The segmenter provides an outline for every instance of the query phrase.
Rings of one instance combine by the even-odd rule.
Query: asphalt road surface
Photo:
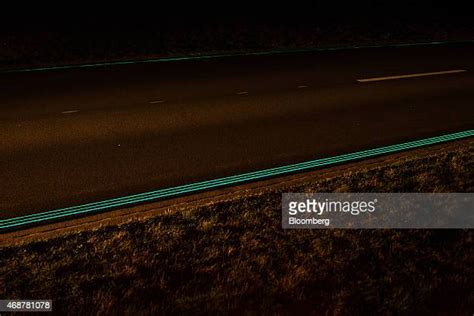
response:
[[[279,166],[460,131],[474,129],[474,45],[459,45],[349,50],[265,56],[232,57],[215,59],[22,73],[0,73],[0,220],[13,217],[194,182]]]

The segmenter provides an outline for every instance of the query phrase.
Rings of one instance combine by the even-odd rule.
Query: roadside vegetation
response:
[[[125,29],[101,25],[89,25],[85,28],[60,28],[54,30],[31,26],[31,30],[24,31],[6,28],[0,31],[0,70],[8,69],[123,60],[135,60],[164,57],[264,51],[270,50],[339,47],[355,45],[361,46],[438,41],[453,41],[474,39],[474,27],[469,19],[453,19],[448,21],[434,18],[430,20],[413,19],[409,20],[400,18],[382,19],[374,22],[372,18],[350,21],[343,19],[333,21],[329,19],[324,20],[311,18],[302,22],[280,20],[268,22],[253,20],[231,19],[214,23],[204,21],[175,21],[164,24],[146,24]]]
[[[228,314],[247,313],[372,314],[471,314],[474,308],[474,231],[468,230],[282,230],[280,206],[282,192],[474,192],[474,145],[470,144],[420,157],[409,153],[398,160],[382,166],[364,166],[352,172],[263,192],[165,214],[148,219],[73,233],[51,239],[39,240],[0,249],[0,298],[53,298],[55,312],[73,314],[111,314],[118,313],[141,314],[211,313]]]

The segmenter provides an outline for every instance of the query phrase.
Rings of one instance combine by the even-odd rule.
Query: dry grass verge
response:
[[[281,229],[280,205],[282,192],[314,191],[319,192],[474,192],[474,146],[473,142],[426,156],[409,155],[397,161],[381,166],[367,166],[351,172],[268,191],[227,201],[221,201],[141,220],[68,234],[60,237],[0,248],[0,298],[53,298],[56,312],[78,314],[126,312],[130,314],[221,313],[280,313],[393,314],[404,313],[471,314],[474,309],[474,234],[472,230],[308,230],[286,231]]]
[[[255,22],[225,23],[217,25],[206,23],[182,26],[178,24],[165,27],[155,25],[123,31],[101,27],[84,30],[31,30],[27,32],[14,32],[0,29],[0,70],[35,67],[46,67],[75,64],[108,62],[130,60],[140,60],[154,58],[259,52],[260,51],[285,50],[353,46],[389,45],[394,44],[439,41],[460,41],[474,38],[474,27],[470,21],[453,21],[449,23],[436,20],[423,23],[393,19],[388,22],[374,24],[367,21],[330,23],[326,22],[297,24],[287,23],[268,24]]]

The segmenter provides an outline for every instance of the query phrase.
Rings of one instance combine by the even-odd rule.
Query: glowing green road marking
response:
[[[151,192],[153,195],[141,197],[140,201],[130,200],[130,199],[136,198],[137,195],[128,197],[129,201],[120,202],[112,204],[104,205],[97,205],[104,202],[93,203],[85,205],[90,207],[94,206],[98,206],[88,210],[86,209],[80,210],[75,207],[62,210],[69,210],[68,214],[74,211],[72,215],[87,212],[109,208],[116,206],[120,206],[124,204],[131,204],[150,200],[159,198],[165,196],[177,194],[182,193],[188,191],[195,191],[202,188],[196,186],[196,187],[191,190],[188,189],[171,192],[168,194],[156,194],[156,192]],[[247,181],[251,179],[260,178],[266,175],[261,172],[266,172],[266,170],[262,170],[264,171],[255,172],[255,174],[243,180],[239,179],[243,175],[225,178],[225,179],[234,178],[228,183],[233,183],[238,182]],[[53,215],[45,214],[47,215],[42,215],[43,213],[37,214],[44,218],[34,218],[26,219],[30,222],[50,219],[62,217],[68,215],[64,213]],[[302,166],[302,164],[309,164],[307,163],[303,163],[295,165],[300,169],[306,169],[310,167],[314,167],[323,165],[328,164],[330,159],[335,159],[333,158],[325,158],[318,161],[322,161],[318,165],[308,166]],[[380,149],[374,149],[355,154],[363,154],[366,156],[370,153],[372,156],[380,153]],[[215,181],[220,181],[223,179],[218,179],[214,180],[204,181],[209,183],[216,182],[211,185],[206,186],[209,187],[214,187],[224,185]],[[401,150],[407,148],[405,143],[400,145],[393,145],[392,151]],[[414,145],[419,146],[428,144],[425,140],[419,141],[411,142],[412,148]],[[442,136],[438,138],[437,142],[449,140],[454,136],[450,135],[451,137]],[[352,156],[353,154],[350,154],[341,156],[346,156],[346,159],[342,160],[351,160],[359,158]],[[287,173],[298,169],[294,168],[292,170],[278,170],[281,174],[283,172]],[[26,220],[22,220],[14,223],[16,226],[22,224]],[[280,167],[267,170],[277,171],[276,169],[287,168],[287,166],[283,167]],[[457,133],[458,137],[465,133],[468,137],[470,135],[465,132],[461,133]],[[177,187],[178,189],[189,186],[193,186],[194,184],[184,186],[180,187]],[[123,198],[118,199],[113,199],[113,202],[117,202],[117,200],[122,200]],[[167,189],[159,191],[165,191],[169,189]],[[203,183],[198,183],[199,186]],[[177,188],[171,188],[172,190]],[[338,161],[332,162],[337,163]],[[49,213],[51,212],[44,212]]]
[[[145,200],[154,199],[172,194],[184,193],[190,189],[195,190],[200,190],[202,185],[208,183],[207,188],[211,183],[215,186],[226,185],[221,183],[222,179],[218,179],[216,180],[211,180],[194,184],[187,185],[175,188],[160,190],[159,195],[155,192],[146,193],[118,199],[113,199],[106,205],[107,201],[87,204],[88,207],[97,206],[95,209],[102,209],[124,204],[123,202],[129,203],[139,202]],[[318,159],[319,164],[314,166],[314,162],[301,163],[293,166],[301,168],[301,167],[305,168],[314,167],[330,163],[337,163],[339,160],[332,158]],[[355,154],[366,156],[370,151],[372,155],[379,154],[380,149],[376,149],[359,153],[344,155],[346,159],[342,160],[355,159],[359,158]],[[283,172],[290,172],[296,168],[292,166],[288,166],[292,169],[287,170],[281,169],[283,168],[287,169],[289,167],[285,166],[271,169],[268,170]],[[234,180],[229,183],[233,183],[236,181],[241,182],[242,175],[225,178],[224,179]],[[258,178],[266,175],[267,170],[255,172],[253,176]],[[393,149],[403,150],[405,148],[402,143],[401,145],[393,145]],[[43,215],[43,217],[49,215],[48,213],[55,212],[59,212],[57,211],[44,212],[46,213],[33,214],[33,216]],[[437,141],[442,141],[449,140],[449,137],[441,136]],[[76,207],[68,208],[70,212],[80,210]],[[422,145],[426,142],[422,140],[423,141],[416,141],[417,145]],[[143,197],[138,201],[134,200],[139,196]],[[313,165],[305,166],[309,163],[313,163]],[[457,133],[459,137],[463,133]],[[127,198],[127,201],[119,202],[123,200]],[[119,203],[109,204],[112,202],[117,202]],[[66,208],[58,211],[68,210]],[[395,146],[400,146],[399,148],[395,148]],[[19,218],[11,219],[12,220],[16,220]],[[195,188],[187,188],[193,186]],[[172,190],[166,194],[168,190]],[[143,196],[147,194],[151,196]],[[30,216],[22,216],[26,218]],[[466,133],[467,137],[470,135]],[[242,176],[248,175],[247,173]],[[242,181],[248,180],[248,178]],[[60,215],[64,216],[65,214]],[[235,179],[228,179],[233,178]]]
[[[137,204],[162,198],[175,196],[181,194],[199,191],[234,184],[281,175],[344,162],[410,149],[458,139],[466,138],[474,136],[474,129],[462,132],[456,133],[393,145],[326,158],[290,165],[279,167],[211,180],[164,189],[118,198],[55,210],[12,218],[4,220],[0,220],[0,229],[15,227],[30,224],[76,215],[104,210]]]
[[[121,205],[125,202],[130,204],[136,201],[141,202],[145,200],[156,199],[162,197],[184,193],[190,190],[198,190],[203,188],[207,188],[211,186],[218,186],[239,181],[249,180],[249,175],[255,178],[266,176],[271,176],[278,172],[291,172],[295,170],[305,169],[313,167],[323,166],[329,164],[347,161],[365,157],[369,154],[374,155],[387,152],[382,148],[369,150],[333,157],[321,159],[314,161],[305,162],[293,165],[273,168],[254,172],[247,174],[240,175],[219,179],[205,181],[194,184],[190,184],[172,188],[155,191],[99,202],[91,203],[77,207],[69,208],[46,212],[17,217],[9,220],[13,222],[22,218],[43,217],[50,215],[53,213],[68,211],[68,213],[74,211],[75,213],[83,208],[89,208],[94,207],[99,209],[103,209]],[[425,140],[413,141],[411,146],[415,145],[419,146],[432,143]],[[402,150],[408,147],[404,144],[392,145],[392,150]],[[439,136],[438,141],[450,140],[452,136]],[[465,134],[467,132],[460,132],[457,136]],[[60,214],[66,215],[64,212]],[[8,219],[3,222],[8,222]]]
[[[452,44],[467,44],[474,43],[474,40],[465,40],[461,41],[449,41],[441,42],[437,41],[429,42],[405,43],[396,44],[357,46],[341,46],[322,48],[292,49],[286,49],[265,51],[237,53],[230,53],[192,56],[170,57],[151,59],[131,60],[103,62],[84,64],[74,64],[58,66],[31,68],[4,70],[0,72],[1,73],[11,73],[34,72],[87,68],[123,65],[167,62],[210,59],[230,57],[251,56],[265,56],[281,54],[287,54],[313,52],[363,49],[378,48],[414,47],[425,46],[445,45]]]

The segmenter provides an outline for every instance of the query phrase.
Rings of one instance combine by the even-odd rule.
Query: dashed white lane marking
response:
[[[61,112],[63,114],[70,114],[79,112],[79,110],[70,110]]]
[[[157,104],[162,103],[165,101],[163,100],[155,100],[148,102],[151,104]]]
[[[245,95],[249,93],[246,91],[241,91],[236,93],[239,95]]]
[[[400,75],[392,76],[380,77],[361,79],[356,80],[361,83],[370,82],[389,80],[393,80],[411,78],[429,76],[442,75],[458,73],[466,72],[466,70],[462,69],[458,69],[456,70],[442,71],[434,72],[420,73],[412,74]]]
[[[299,89],[307,88],[309,86],[305,85],[300,85],[296,87]]]

